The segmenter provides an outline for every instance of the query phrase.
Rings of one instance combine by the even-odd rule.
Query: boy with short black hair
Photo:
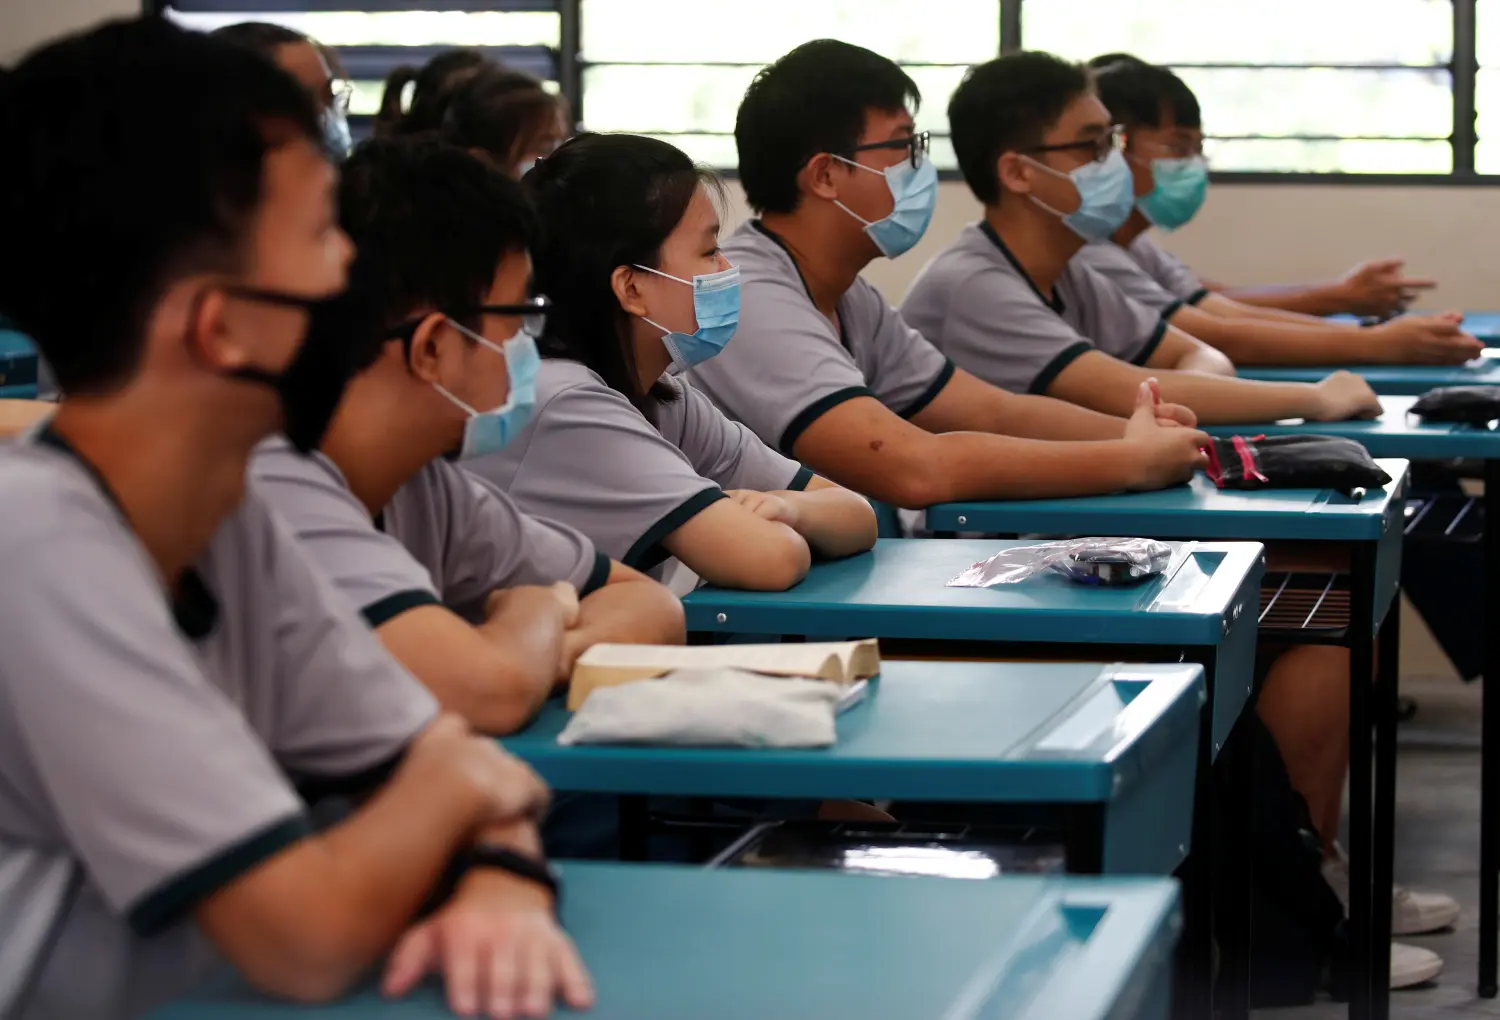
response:
[[[678,643],[684,636],[681,604],[665,587],[599,553],[585,536],[568,526],[527,516],[501,490],[471,476],[446,456],[475,457],[495,452],[520,432],[535,400],[536,338],[547,300],[531,297],[530,245],[536,219],[518,184],[466,152],[429,138],[375,140],[358,149],[342,167],[339,222],[358,247],[336,339],[358,368],[317,454],[303,458],[282,439],[261,445],[251,472],[315,560],[364,615],[389,650],[436,694],[439,702],[485,732],[512,733],[528,722],[588,646],[603,641]]]
[[[736,125],[740,180],[759,218],[740,228],[723,246],[725,257],[740,269],[743,299],[735,340],[721,355],[692,369],[693,383],[764,441],[842,486],[898,506],[920,508],[948,500],[1073,495],[1159,487],[1184,480],[1201,461],[1197,431],[1158,426],[1154,412],[1192,425],[1180,408],[1156,408],[1148,386],[1127,385],[1121,415],[1136,414],[1129,423],[1042,398],[1008,394],[958,369],[905,322],[859,273],[874,257],[897,257],[916,243],[928,225],[936,196],[936,174],[911,114],[920,98],[915,84],[895,63],[868,50],[832,39],[801,45],[756,75],[739,109]]]
[[[1338,372],[1316,385],[1254,382],[1212,374],[1234,370],[1219,353],[1177,329],[1088,268],[1071,262],[1087,242],[1107,239],[1125,220],[1133,205],[1131,177],[1109,115],[1093,91],[1087,69],[1047,54],[1027,51],[972,67],[953,96],[948,109],[953,142],[966,183],[985,207],[985,215],[926,266],[903,301],[902,316],[955,361],[991,383],[1018,392],[1047,394],[1107,413],[1125,413],[1130,391],[1155,373],[1163,399],[1186,405],[1207,423],[1255,422],[1290,418],[1333,420],[1378,415],[1379,401],[1360,377]]]
[[[1128,218],[1109,239],[1087,244],[1075,258],[1178,327],[1221,349],[1238,365],[1459,364],[1479,355],[1483,345],[1460,329],[1458,313],[1405,317],[1367,328],[1245,303],[1207,289],[1188,267],[1154,243],[1148,233],[1152,226],[1171,231],[1187,223],[1200,208],[1208,187],[1208,167],[1202,156],[1202,136],[1197,100],[1185,83],[1168,69],[1110,55],[1115,58],[1094,73],[1098,95],[1126,136],[1124,153],[1134,179],[1135,204]],[[1338,287],[1358,286],[1358,273]]]
[[[593,996],[573,949],[554,921],[555,888],[540,858],[535,821],[547,792],[529,769],[449,715],[378,644],[245,477],[252,446],[280,428],[301,451],[317,444],[349,373],[339,349],[318,339],[328,299],[342,290],[351,249],[332,216],[333,171],[321,153],[314,105],[291,78],[256,56],[158,19],[114,23],[38,50],[0,81],[0,133],[13,148],[0,166],[0,217],[15,234],[44,241],[0,251],[0,307],[40,345],[69,397],[49,423],[0,450],[0,557],[16,593],[0,615],[0,930],[0,1014],[20,1018],[137,1016],[190,987],[225,958],[259,990],[306,1001],[333,998],[394,948],[384,987],[397,995],[441,969],[456,1011],[542,1015],[557,996],[584,1006]],[[462,853],[475,865],[432,916],[416,917]],[[352,804],[342,821],[315,832],[309,806],[326,795]]]
[[[1279,311],[1314,316],[1348,313],[1363,316],[1386,317],[1402,312],[1418,292],[1435,287],[1435,280],[1405,277],[1403,260],[1386,258],[1366,262],[1352,268],[1340,279],[1326,283],[1261,287],[1232,287],[1199,281],[1197,285],[1276,319]],[[1129,53],[1117,52],[1093,57],[1088,66],[1096,71],[1126,69],[1133,74],[1111,84],[1112,89],[1135,91],[1135,100],[1145,102],[1133,118],[1128,110],[1116,110],[1117,99],[1104,93],[1104,101],[1123,123],[1127,118],[1141,124],[1152,125],[1162,97],[1146,95],[1166,84],[1166,98],[1172,109],[1171,126],[1159,124],[1182,159],[1201,153],[1203,137],[1199,104],[1189,86],[1174,74],[1137,90],[1133,73],[1154,66]],[[1154,272],[1165,266],[1180,280],[1197,279],[1190,269],[1149,240],[1132,248]]]

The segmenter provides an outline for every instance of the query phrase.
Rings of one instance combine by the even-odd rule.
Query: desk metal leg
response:
[[[1232,892],[1214,907],[1216,930],[1222,935],[1220,972],[1215,991],[1214,1005],[1219,1016],[1226,1020],[1249,1017],[1251,973],[1251,940],[1254,856],[1250,851],[1251,840],[1221,837],[1219,843],[1224,849],[1223,858],[1213,866],[1232,878],[1230,883],[1219,882],[1219,886],[1228,888]],[[1252,756],[1241,751],[1221,761],[1219,767],[1225,770],[1214,825],[1223,826],[1225,806],[1247,806],[1253,802],[1254,763]],[[1247,707],[1246,714],[1254,711],[1253,707]]]
[[[1374,1020],[1388,1020],[1390,1012],[1389,984],[1390,974],[1390,953],[1378,951],[1391,942],[1396,772],[1397,753],[1396,740],[1399,676],[1400,606],[1394,601],[1379,629],[1376,679],[1373,699],[1375,719],[1375,793],[1373,835],[1372,943],[1376,950],[1372,959],[1371,982]]]
[[[1389,947],[1375,944],[1372,917],[1372,743],[1370,703],[1374,663],[1373,611],[1376,545],[1362,542],[1352,552],[1349,629],[1350,649],[1350,840],[1349,849],[1350,891],[1350,988],[1349,1015],[1357,1020],[1374,1017],[1373,999],[1388,994],[1388,987],[1377,989],[1372,984],[1375,954],[1389,954]],[[1389,901],[1382,908],[1389,914]]]
[[[1479,958],[1478,992],[1482,998],[1494,998],[1497,993],[1497,940],[1500,936],[1500,841],[1500,762],[1493,752],[1500,735],[1500,579],[1500,516],[1494,503],[1500,498],[1500,461],[1486,460],[1484,470],[1485,492],[1485,519],[1483,543],[1485,621],[1481,758],[1480,881]]]
[[[1199,1020],[1213,1014],[1213,923],[1212,882],[1216,835],[1211,824],[1212,784],[1211,728],[1206,723],[1202,729],[1195,782],[1192,848],[1181,870],[1184,895],[1184,927],[1178,958],[1180,962],[1177,998],[1172,1015],[1179,1020]],[[1205,709],[1208,720],[1212,719],[1212,695]]]

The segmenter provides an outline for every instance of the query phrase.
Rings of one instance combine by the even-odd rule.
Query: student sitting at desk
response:
[[[303,85],[313,97],[318,106],[325,150],[331,159],[340,161],[347,157],[352,144],[347,116],[352,87],[348,82],[337,79],[330,66],[331,56],[321,46],[304,34],[280,25],[262,22],[243,22],[218,29],[212,34],[221,39],[252,50],[274,61]]]
[[[1405,277],[1403,259],[1377,259],[1357,265],[1338,280],[1323,283],[1258,287],[1235,287],[1200,280],[1187,266],[1147,238],[1131,245],[1131,250],[1153,274],[1164,273],[1177,280],[1184,298],[1202,289],[1225,296],[1255,314],[1270,318],[1335,315],[1341,313],[1385,318],[1402,312],[1417,293],[1435,286],[1435,280]],[[1197,100],[1180,79],[1173,102],[1174,122],[1182,159],[1201,152],[1202,133]],[[1138,58],[1126,53],[1109,53],[1090,60],[1088,65],[1095,70],[1150,66]],[[1196,172],[1178,168],[1176,178],[1185,191]],[[1164,218],[1175,218],[1165,202],[1157,206]],[[1106,105],[1119,116],[1111,99],[1105,94]],[[1101,81],[1101,93],[1107,92]]]
[[[674,556],[700,577],[720,586],[780,590],[801,581],[814,554],[831,559],[866,550],[876,541],[876,517],[868,502],[765,446],[747,427],[730,421],[691,384],[694,368],[720,353],[736,331],[740,304],[738,272],[718,249],[717,178],[667,142],[635,135],[586,135],[572,140],[536,167],[526,180],[541,217],[543,242],[534,253],[537,289],[551,297],[533,420],[506,449],[465,465],[507,491],[525,510],[577,526],[608,554],[644,571]]]
[[[968,227],[918,275],[902,306],[902,317],[960,365],[993,384],[1018,392],[1050,395],[1110,414],[1128,413],[1133,390],[1155,374],[1164,399],[1186,405],[1203,421],[1215,424],[1297,418],[1332,420],[1379,415],[1380,403],[1363,379],[1343,371],[1315,384],[1268,384],[1211,374],[1234,371],[1222,355],[1177,329],[1088,268],[1070,261],[1087,242],[1108,239],[1133,208],[1132,181],[1107,112],[1093,91],[1086,69],[1044,53],[1019,53],[971,68],[948,105],[953,142],[967,185],[985,207],[983,220]]]
[[[1259,308],[1207,290],[1186,266],[1154,244],[1146,232],[1153,226],[1170,231],[1185,224],[1197,211],[1206,194],[1208,179],[1197,100],[1187,85],[1170,70],[1136,61],[1117,60],[1093,74],[1100,99],[1126,135],[1124,154],[1134,176],[1135,205],[1126,221],[1109,239],[1086,244],[1073,259],[1112,281],[1118,288],[1185,331],[1219,348],[1238,365],[1459,364],[1478,356],[1483,344],[1461,330],[1459,314],[1407,316],[1367,328],[1284,311]]]
[[[444,972],[451,1005],[462,1014],[543,1016],[556,996],[585,1007],[593,996],[569,940],[558,928],[533,820],[547,793],[529,769],[449,715],[381,647],[244,475],[253,444],[281,427],[305,450],[316,443],[348,377],[341,353],[308,327],[343,284],[351,249],[332,215],[333,171],[322,154],[315,106],[288,75],[245,51],[155,18],[112,24],[37,51],[0,81],[0,130],[13,148],[0,166],[0,219],[22,236],[48,238],[2,265],[0,303],[46,352],[70,398],[48,426],[0,450],[0,557],[13,588],[0,622],[0,1014],[19,1020],[136,1017],[229,963],[259,990],[303,1001],[328,1000],[360,978],[394,947],[383,984],[400,995],[430,970]],[[465,852],[471,867],[435,914],[416,920]],[[325,796],[345,799],[341,820],[315,831],[310,806]]]
[[[916,85],[895,63],[866,49],[831,39],[801,45],[756,75],[740,107],[735,128],[741,185],[760,218],[740,227],[723,246],[724,257],[741,271],[741,306],[736,339],[722,354],[694,368],[691,383],[768,445],[843,486],[894,505],[916,509],[949,500],[1083,494],[1161,487],[1183,481],[1202,461],[1200,432],[1157,424],[1146,387],[1126,386],[1124,415],[1142,405],[1130,423],[1043,398],[1008,394],[958,369],[904,322],[859,272],[878,256],[897,257],[918,241],[931,217],[938,187],[925,133],[917,133],[909,107],[920,101]],[[1161,411],[1193,424],[1178,407]]]
[[[431,139],[392,139],[364,144],[343,167],[339,221],[359,249],[336,328],[360,371],[353,379],[317,455],[303,458],[282,439],[261,445],[251,473],[323,569],[357,606],[389,650],[435,693],[440,703],[485,732],[509,733],[527,723],[586,648],[598,641],[676,643],[683,639],[682,607],[666,588],[597,551],[593,543],[571,527],[528,517],[502,492],[468,475],[444,454],[469,459],[498,451],[522,428],[534,402],[535,334],[547,301],[529,297],[535,216],[515,182],[465,152]]]
[[[391,70],[384,83],[381,105],[374,119],[373,131],[376,138],[416,135],[437,131],[441,126],[448,102],[456,88],[483,69],[499,66],[480,50],[472,48],[457,48],[443,51],[433,56],[420,67],[402,65]],[[410,103],[406,104],[405,93],[411,87]]]
[[[538,79],[520,70],[485,65],[459,83],[450,95],[438,133],[442,139],[488,161],[518,180],[540,159],[549,155],[569,134],[566,100],[545,90]]]

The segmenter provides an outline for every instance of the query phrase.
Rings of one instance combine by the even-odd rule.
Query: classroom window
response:
[[[993,57],[1000,50],[997,0],[920,0],[920,16],[914,16],[911,0],[756,0],[752,16],[729,24],[700,0],[582,0],[583,122],[592,130],[641,132],[665,137],[697,159],[725,168],[737,163],[732,133],[737,106],[752,77],[761,67],[809,38],[832,37],[866,46],[902,63],[924,96],[919,124],[934,134],[934,160],[943,170],[956,166],[946,135],[945,105],[969,64]]]
[[[1500,174],[1500,0],[1029,0],[757,0],[734,22],[701,0],[372,0],[365,9],[350,0],[146,0],[203,29],[252,18],[286,23],[336,49],[355,87],[352,109],[358,131],[379,106],[385,74],[400,63],[419,63],[446,46],[476,46],[564,88],[587,129],[635,132],[667,138],[703,162],[730,170],[738,163],[732,132],[737,105],[755,71],[801,42],[820,37],[841,38],[892,57],[907,69],[924,94],[919,126],[932,132],[935,163],[943,170],[955,169],[944,109],[967,66],[1021,45],[1080,60],[1120,50],[1175,67],[1201,98],[1212,166],[1220,172],[1445,175],[1471,167],[1480,174]],[[1465,88],[1455,88],[1454,69],[1478,64],[1471,106]],[[1457,12],[1474,10],[1474,39],[1455,39]],[[1477,138],[1472,147],[1464,118],[1473,117]],[[1002,25],[1017,26],[1018,35],[1002,39]]]
[[[1119,50],[1175,67],[1201,100],[1209,155],[1215,170],[1440,174],[1453,170],[1453,8],[1451,0],[1214,0],[1212,18],[1205,17],[1202,0],[1022,0],[1023,45],[1079,59]]]
[[[1475,171],[1481,174],[1500,174],[1500,0],[1478,0],[1476,14],[1476,56],[1478,68],[1476,83],[1477,143],[1475,158]]]
[[[456,46],[486,48],[502,61],[530,72],[556,87],[556,51],[561,37],[557,10],[529,9],[473,9],[487,6],[471,4],[464,10],[371,10],[293,9],[283,0],[182,0],[165,4],[165,13],[180,24],[206,31],[245,21],[269,21],[298,31],[334,50],[353,89],[350,106],[352,125],[360,136],[381,104],[385,76],[398,65],[420,65],[434,53]],[[540,7],[546,4],[520,4],[513,7]],[[426,0],[427,4],[440,5],[444,0]],[[502,2],[490,5],[497,8],[508,6]]]

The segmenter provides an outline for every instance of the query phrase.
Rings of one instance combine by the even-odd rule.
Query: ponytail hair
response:
[[[398,128],[404,117],[403,97],[406,87],[416,80],[418,69],[411,65],[402,65],[393,69],[386,77],[381,102],[373,122],[373,132],[376,137],[388,137],[398,133]]]

